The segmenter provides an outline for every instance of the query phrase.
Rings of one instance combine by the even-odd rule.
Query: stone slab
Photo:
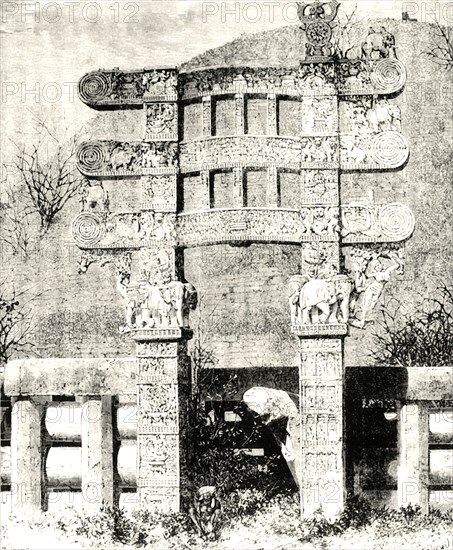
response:
[[[115,395],[134,394],[136,387],[136,360],[132,358],[61,358],[43,359],[31,358],[33,359],[15,360],[8,362],[5,372],[5,393],[12,396],[23,395],[43,396],[52,395]]]
[[[398,399],[423,401],[424,400],[453,400],[453,367],[410,367],[406,368],[398,367],[351,367],[346,369],[346,397],[352,397]]]

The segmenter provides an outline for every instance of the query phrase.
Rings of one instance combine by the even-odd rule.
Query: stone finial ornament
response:
[[[306,32],[306,40],[307,38],[306,49],[307,57],[312,58],[321,58],[330,57],[333,53],[331,44],[332,30],[335,25],[333,22],[337,14],[340,4],[335,0],[328,2],[321,2],[317,0],[311,4],[303,3],[298,3],[298,16],[302,24],[301,28]]]

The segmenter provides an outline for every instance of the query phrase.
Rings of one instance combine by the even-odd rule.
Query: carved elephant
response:
[[[294,303],[298,308],[296,316],[302,324],[323,324],[330,323],[335,324],[340,322],[347,323],[349,316],[349,299],[352,288],[352,283],[346,275],[336,275],[328,279],[317,279],[313,278],[304,283],[299,292],[299,299]],[[296,300],[293,295],[293,302]]]
[[[132,153],[121,149],[115,149],[110,156],[110,164],[113,171],[116,171],[120,169],[126,170],[130,169],[130,165],[132,164]]]
[[[370,125],[374,132],[387,131],[391,130],[398,131],[401,129],[401,114],[398,106],[385,103],[382,103],[377,105],[372,109],[368,111],[366,117]]]

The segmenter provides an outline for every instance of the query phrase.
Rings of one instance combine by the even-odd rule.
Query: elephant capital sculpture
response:
[[[352,283],[346,275],[338,274],[327,278],[311,278],[298,275],[291,278],[290,283],[290,294],[289,301],[292,324],[330,324],[347,323],[349,316],[349,300],[352,289]]]

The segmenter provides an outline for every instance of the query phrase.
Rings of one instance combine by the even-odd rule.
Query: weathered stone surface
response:
[[[83,505],[84,510],[88,512],[97,512],[101,506],[113,506],[114,500],[113,477],[113,437],[112,414],[112,401],[110,395],[96,398],[91,397],[87,399],[82,408],[82,483]]]
[[[12,505],[16,514],[23,514],[29,517],[34,514],[40,512],[44,501],[44,493],[42,469],[43,465],[43,444],[41,430],[41,424],[44,412],[44,404],[37,398],[16,401],[13,407],[12,416],[11,447],[11,484],[16,489],[12,493]]]
[[[399,507],[411,505],[420,507],[423,513],[428,513],[429,507],[429,421],[427,403],[420,401],[413,401],[403,405],[400,411],[399,440],[398,487],[398,503]]]
[[[5,371],[5,395],[31,395],[35,396],[56,395],[100,395],[133,394],[135,390],[136,360],[131,358],[117,358],[113,359],[101,358],[64,358],[59,359],[31,359],[17,360],[9,362]]]
[[[407,368],[395,367],[351,367],[346,370],[346,395],[377,399],[379,398],[416,400],[453,400],[453,367],[411,367]]]

